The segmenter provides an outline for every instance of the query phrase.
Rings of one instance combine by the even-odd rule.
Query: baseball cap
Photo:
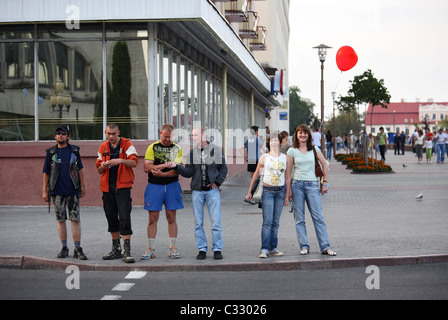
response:
[[[68,133],[70,132],[69,126],[64,124],[59,125],[56,129],[55,132],[60,130],[64,131]]]

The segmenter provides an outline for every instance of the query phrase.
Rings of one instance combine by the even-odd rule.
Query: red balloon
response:
[[[336,55],[336,60],[338,68],[342,71],[347,71],[351,69],[356,65],[358,61],[358,57],[355,51],[352,47],[348,46],[342,46],[338,51]]]

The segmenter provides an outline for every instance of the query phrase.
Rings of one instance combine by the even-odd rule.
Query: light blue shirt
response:
[[[304,154],[296,148],[291,147],[288,151],[287,154],[293,158],[294,168],[294,172],[293,179],[297,180],[314,181],[318,180],[315,174],[315,160],[314,153],[312,150]],[[316,153],[321,151],[315,146],[312,146],[316,149]]]

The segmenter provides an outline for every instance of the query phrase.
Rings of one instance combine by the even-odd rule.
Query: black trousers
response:
[[[108,232],[117,232],[119,231],[121,235],[132,235],[131,218],[132,203],[131,194],[131,188],[116,189],[115,187],[110,186],[109,192],[103,192],[103,206],[104,210],[108,223]]]

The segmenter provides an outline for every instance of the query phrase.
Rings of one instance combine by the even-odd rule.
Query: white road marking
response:
[[[134,283],[119,283],[111,290],[114,291],[128,291],[136,284]],[[130,271],[125,278],[126,279],[140,279],[146,276],[147,272],[141,271]],[[118,300],[122,297],[118,295],[106,295],[101,298],[101,300]]]
[[[132,271],[124,278],[127,279],[140,279],[144,277],[147,273],[148,272],[140,271]]]
[[[102,297],[101,300],[118,300],[122,297],[118,295],[106,295]]]
[[[133,287],[135,283],[119,283],[111,290],[114,291],[128,291]]]

